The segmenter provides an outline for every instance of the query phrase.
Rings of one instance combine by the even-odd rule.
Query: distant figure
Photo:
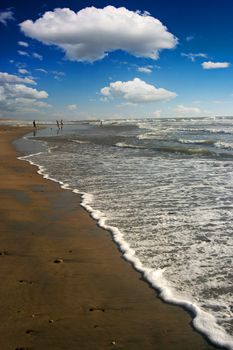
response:
[[[60,121],[61,128],[63,128],[63,120]]]
[[[58,129],[60,129],[59,121],[58,120],[56,121]]]
[[[37,121],[33,120],[33,127],[36,128],[36,122]]]
[[[102,128],[103,124],[102,119],[100,122],[100,125]]]

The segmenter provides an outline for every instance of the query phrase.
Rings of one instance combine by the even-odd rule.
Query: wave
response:
[[[89,141],[75,140],[72,139],[71,141],[79,144],[84,144],[91,143]]]
[[[144,146],[136,145],[129,144],[120,142],[118,143],[116,143],[115,146],[121,148],[126,148],[141,149],[145,149],[145,148]]]
[[[171,147],[167,146],[169,147],[157,147],[152,149],[155,151],[170,153],[175,153],[189,155],[209,156],[217,156],[217,154],[205,148],[195,148],[177,147]]]
[[[213,140],[197,140],[181,139],[176,140],[180,143],[185,144],[189,144],[204,145],[204,144],[208,145],[212,145],[216,142]]]
[[[165,129],[160,129],[158,133],[158,130],[147,132],[139,135],[136,137],[140,140],[163,140],[169,136],[167,135],[171,135],[169,134],[175,130],[171,128],[167,128]],[[170,138],[169,140],[171,141]]]
[[[215,152],[212,150],[202,147],[186,147],[168,146],[148,147],[139,145],[135,145],[124,143],[117,143],[113,146],[121,148],[151,150],[156,152],[165,153],[177,154],[191,156],[216,157],[220,158],[221,157],[232,157],[232,155],[231,154]],[[179,142],[184,144],[203,145],[215,145],[215,142],[210,140],[205,141],[203,140],[198,141],[184,140],[184,142]],[[223,146],[221,142],[221,146],[216,146],[219,148],[229,149],[233,149],[233,143],[231,147],[227,144],[225,142]]]
[[[228,150],[233,150],[233,143],[227,142],[225,142],[219,141],[214,144],[217,148]]]
[[[147,140],[150,140],[157,139],[158,135],[158,133],[149,132],[144,134],[138,135],[137,139],[138,138],[140,140],[145,140],[143,139]]]
[[[227,131],[222,129],[208,129],[192,128],[185,128],[183,129],[184,128],[180,129],[177,131],[184,132],[188,132],[200,134],[200,133],[209,134],[219,134],[232,135],[232,133],[231,131]]]
[[[233,350],[233,342],[232,337],[227,334],[216,322],[215,318],[210,314],[201,309],[197,304],[189,300],[180,298],[175,291],[169,287],[168,281],[164,278],[163,273],[166,269],[162,269],[152,270],[154,269],[144,267],[140,260],[135,256],[135,252],[124,239],[124,236],[117,227],[111,226],[106,224],[107,217],[103,213],[98,210],[96,210],[92,207],[93,197],[91,194],[83,192],[77,189],[73,189],[69,184],[51,177],[50,176],[46,168],[38,164],[30,159],[34,156],[45,152],[39,152],[39,153],[18,157],[18,159],[26,161],[38,167],[38,173],[43,176],[43,178],[59,183],[62,189],[69,190],[81,196],[81,206],[86,209],[101,227],[111,232],[114,240],[116,242],[120,249],[124,258],[131,263],[137,271],[141,273],[154,289],[158,291],[160,298],[169,303],[178,305],[188,310],[192,313],[193,317],[192,321],[194,328],[207,337],[211,342],[217,346],[224,347],[229,350]]]

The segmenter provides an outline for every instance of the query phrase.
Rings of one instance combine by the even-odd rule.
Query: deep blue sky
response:
[[[29,96],[31,91],[15,92],[14,82],[8,87],[5,76],[0,81],[0,97],[1,117],[13,117],[21,119],[67,119],[112,118],[157,117],[217,115],[233,115],[233,20],[233,2],[228,0],[214,1],[149,0],[139,1],[50,1],[46,4],[42,1],[19,1],[1,0],[0,13],[10,11],[13,17],[2,21],[0,17],[1,53],[0,61],[1,67],[0,72],[33,80],[37,85],[16,80],[15,85],[20,84],[36,90]],[[120,50],[110,52],[107,57],[91,62],[87,60],[75,61],[65,58],[65,53],[56,45],[46,45],[38,40],[25,35],[20,28],[19,24],[28,19],[35,21],[47,11],[65,7],[77,12],[87,7],[92,6],[101,9],[108,5],[125,8],[130,11],[148,11],[152,17],[160,20],[170,33],[179,40],[173,48],[161,50],[157,60]],[[162,88],[175,96],[166,98],[146,100],[147,89],[143,95],[143,90],[137,85],[138,95],[128,97],[121,90],[121,94],[117,93],[115,87],[106,94],[101,93],[101,89],[105,87],[109,88],[111,83],[120,82],[125,83],[134,81],[135,77],[157,89]],[[36,96],[37,91],[45,91],[46,96]],[[203,62],[208,62],[207,67],[213,69],[203,69]],[[19,41],[27,43],[28,47],[17,44]],[[218,63],[223,64],[224,68],[218,68]],[[96,26],[94,22],[89,24]],[[127,85],[127,89],[132,87]]]

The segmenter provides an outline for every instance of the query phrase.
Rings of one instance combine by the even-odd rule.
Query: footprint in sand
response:
[[[0,251],[0,256],[4,256],[9,255],[6,251]]]
[[[24,284],[33,284],[34,282],[29,280],[25,280],[21,279],[20,281],[19,279],[19,283]]]
[[[100,311],[105,312],[105,309],[103,308],[90,308],[89,311]]]

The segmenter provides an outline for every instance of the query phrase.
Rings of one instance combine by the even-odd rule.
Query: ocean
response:
[[[82,195],[82,205],[102,227],[110,231],[125,259],[129,260],[133,265],[158,292],[164,301],[177,304],[189,310],[193,316],[193,326],[211,340],[214,344],[223,346],[228,349],[233,349],[233,157],[233,118],[227,117],[215,117],[217,118],[120,120],[104,121],[102,126],[97,122],[71,122],[64,125],[63,129],[59,130],[54,126],[38,131],[35,136],[29,135],[26,141],[30,146],[32,153],[20,158],[37,165],[41,174],[45,177],[60,183],[63,188],[69,189]]]

